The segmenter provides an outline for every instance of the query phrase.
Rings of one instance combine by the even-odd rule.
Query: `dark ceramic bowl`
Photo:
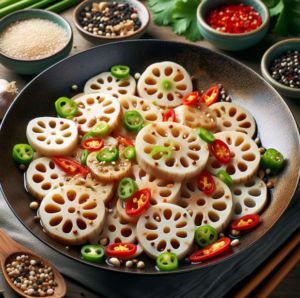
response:
[[[190,75],[194,77],[194,88],[198,90],[205,89],[217,84],[222,83],[228,91],[234,103],[240,104],[250,111],[256,120],[258,128],[258,135],[261,139],[263,146],[267,148],[275,148],[281,152],[286,160],[283,170],[270,180],[275,183],[275,188],[271,191],[269,207],[262,213],[262,225],[242,237],[240,245],[233,248],[227,253],[198,264],[189,265],[181,262],[178,270],[173,272],[184,272],[203,268],[235,255],[246,249],[251,249],[251,244],[259,240],[276,223],[291,201],[298,183],[299,175],[299,134],[293,116],[285,103],[276,91],[263,79],[248,68],[230,58],[207,49],[183,43],[160,41],[141,40],[115,43],[93,48],[64,60],[42,73],[24,88],[12,105],[3,121],[0,132],[0,178],[2,190],[5,198],[10,207],[23,225],[40,240],[62,254],[83,263],[108,270],[130,273],[147,274],[166,274],[155,269],[155,261],[151,260],[145,256],[139,258],[146,262],[146,269],[141,269],[109,266],[105,262],[98,264],[86,262],[80,258],[80,247],[72,247],[67,252],[65,246],[55,241],[45,234],[41,226],[32,219],[37,213],[30,209],[29,204],[34,198],[24,190],[23,173],[14,162],[11,154],[13,146],[18,143],[26,143],[26,126],[31,119],[43,116],[56,116],[54,105],[55,100],[62,96],[71,97],[75,95],[70,86],[77,84],[79,88],[78,93],[83,90],[86,81],[97,74],[110,69],[112,65],[121,64],[130,66],[132,75],[137,72],[142,73],[150,64],[166,60],[177,62],[187,69]],[[261,241],[263,246],[266,237]]]

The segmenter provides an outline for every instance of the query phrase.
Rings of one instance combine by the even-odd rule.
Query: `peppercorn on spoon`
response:
[[[54,292],[51,296],[46,294],[46,297],[59,298],[64,297],[66,293],[66,284],[63,277],[55,267],[45,259],[34,253],[28,249],[17,243],[13,240],[0,228],[0,257],[1,267],[3,274],[7,282],[16,293],[22,297],[28,298],[32,296],[26,294],[13,283],[6,270],[6,265],[11,263],[15,260],[17,256],[25,254],[29,256],[29,260],[39,260],[46,265],[51,267],[54,275],[54,281],[58,284],[55,288]]]

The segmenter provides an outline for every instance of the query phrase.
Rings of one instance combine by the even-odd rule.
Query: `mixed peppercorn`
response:
[[[127,4],[119,4],[116,2],[111,3],[105,2],[101,2],[100,4],[96,3],[92,3],[92,7],[86,6],[80,14],[79,21],[84,30],[91,33],[95,35],[106,36],[108,37],[113,36],[125,36],[130,34],[137,30],[141,27],[141,22],[139,18],[137,10]]]
[[[49,296],[54,294],[55,287],[58,285],[54,280],[54,275],[51,267],[46,265],[42,262],[38,260],[29,259],[28,255],[22,255],[17,257],[11,264],[9,262],[6,266],[6,271],[11,280],[14,284],[17,287],[21,290],[26,294],[30,296],[39,297]]]
[[[280,56],[281,57],[276,58],[271,65],[270,72],[273,78],[281,84],[282,84],[288,87],[295,88],[300,88],[300,66],[299,68],[300,53],[297,51],[288,51],[284,53]]]

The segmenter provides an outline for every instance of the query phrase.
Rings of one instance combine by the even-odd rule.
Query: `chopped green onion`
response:
[[[39,1],[39,2],[28,7],[25,9],[37,9],[45,7],[58,0],[42,0],[44,1]]]
[[[45,10],[50,11],[57,13],[58,13],[72,6],[76,5],[81,2],[83,1],[81,0],[62,0],[64,1],[59,1],[59,2],[45,9]]]

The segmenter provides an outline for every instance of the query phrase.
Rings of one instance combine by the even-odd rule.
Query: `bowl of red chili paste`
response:
[[[205,0],[199,6],[197,12],[198,28],[203,37],[218,48],[230,51],[239,51],[250,47],[258,43],[267,33],[270,21],[269,11],[265,4],[261,1],[257,0]]]

